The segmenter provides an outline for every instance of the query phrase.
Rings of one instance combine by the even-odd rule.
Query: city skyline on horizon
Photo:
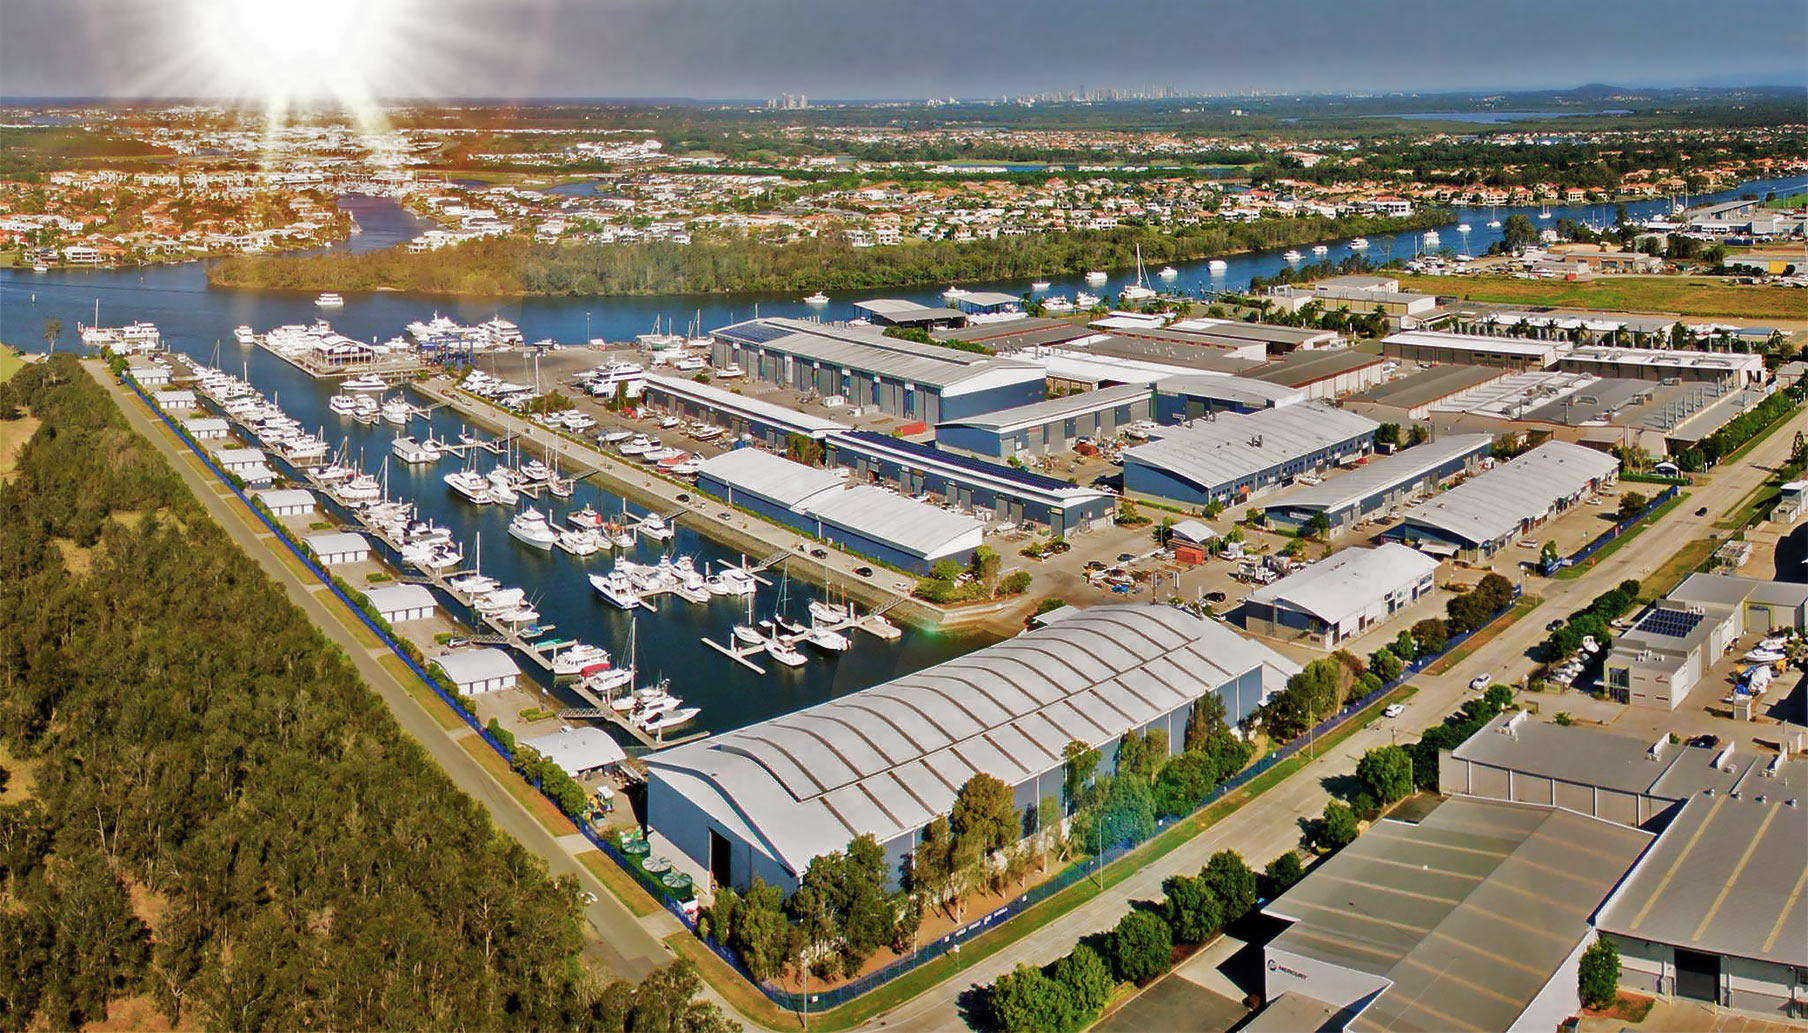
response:
[[[1176,0],[1143,0],[1112,11],[1102,31],[1090,7],[1070,0],[1007,0],[975,9],[947,0],[840,5],[820,0],[775,0],[755,11],[732,0],[686,0],[674,3],[465,0],[398,0],[253,6],[243,0],[74,0],[54,5],[0,0],[7,31],[0,35],[0,96],[13,99],[234,99],[270,93],[269,60],[251,51],[260,42],[283,50],[282,84],[293,100],[420,101],[494,100],[757,101],[787,92],[842,103],[955,99],[969,102],[1097,90],[1166,91],[1180,97],[1432,95],[1570,89],[1583,84],[1612,84],[1626,89],[1808,87],[1799,7],[1784,0],[1752,0],[1715,11],[1715,24],[1750,43],[1738,50],[1702,47],[1678,28],[1699,19],[1698,7],[1673,0],[1603,3],[1578,10],[1553,0],[1522,0],[1513,16],[1421,0],[1388,0],[1347,10],[1300,0],[1221,0],[1203,8]],[[242,25],[215,33],[221,20],[271,19],[272,9],[282,14],[246,47]]]

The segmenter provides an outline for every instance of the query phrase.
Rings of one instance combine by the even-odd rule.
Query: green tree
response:
[[[1204,878],[1174,874],[1163,881],[1163,912],[1176,942],[1187,943],[1202,943],[1216,933],[1223,926],[1223,910],[1216,895]]]
[[[63,327],[62,319],[52,317],[44,320],[43,327],[43,337],[50,352],[54,353],[55,346]]]
[[[1068,742],[1063,751],[1064,765],[1064,791],[1069,809],[1079,807],[1086,796],[1088,788],[1092,786],[1101,757],[1097,750],[1078,740]]]
[[[1621,961],[1616,945],[1608,937],[1600,937],[1585,950],[1579,962],[1578,975],[1578,990],[1583,1006],[1598,1009],[1606,1008],[1615,1002],[1621,973]]]
[[[1357,764],[1356,775],[1365,790],[1383,805],[1403,798],[1413,791],[1412,761],[1406,750],[1396,744],[1372,749],[1366,752]]]
[[[1122,918],[1109,935],[1107,942],[1112,968],[1119,981],[1138,982],[1165,972],[1169,966],[1173,945],[1172,933],[1167,923],[1153,913],[1142,910],[1133,910]]]
[[[1012,972],[1000,977],[992,986],[986,998],[995,1027],[1007,1033],[1062,1033],[1073,1028],[1077,1018],[1072,994],[1065,985],[1044,975],[1040,970],[1021,963]]]
[[[1622,522],[1629,520],[1641,513],[1649,504],[1647,497],[1641,493],[1634,491],[1627,491],[1620,498],[1617,514],[1618,520]]]
[[[1521,251],[1536,244],[1539,238],[1539,232],[1534,222],[1525,214],[1512,214],[1505,220],[1502,228],[1503,236],[1502,242],[1505,249],[1514,252]]]
[[[1434,618],[1426,618],[1415,623],[1410,630],[1420,656],[1426,656],[1435,654],[1443,649],[1449,638],[1449,634],[1444,621]]]
[[[977,772],[958,791],[950,816],[950,828],[956,842],[971,843],[982,857],[1016,840],[1018,825],[1012,791],[1002,781],[984,772]]]
[[[727,946],[734,950],[755,980],[770,979],[779,974],[791,958],[789,925],[783,910],[783,897],[778,887],[768,884],[756,877],[746,894],[735,907]]]
[[[1330,528],[1329,519],[1325,512],[1316,510],[1306,522],[1305,528],[1313,537],[1322,539],[1329,535]]]
[[[1228,924],[1241,918],[1253,908],[1258,894],[1257,878],[1239,854],[1232,850],[1222,850],[1213,854],[1201,871],[1200,876],[1212,890],[1222,907],[1224,922]]]
[[[1336,851],[1354,840],[1358,833],[1358,824],[1355,812],[1347,805],[1335,799],[1327,803],[1313,831],[1313,843],[1322,850]]]
[[[1372,654],[1369,663],[1369,669],[1384,683],[1392,681],[1400,677],[1404,670],[1404,664],[1391,648],[1383,648]]]
[[[1084,944],[1079,944],[1067,955],[1055,963],[1050,972],[1052,978],[1067,988],[1082,1022],[1098,1014],[1108,1001],[1115,984],[1110,969],[1096,951]]]
[[[1262,880],[1264,896],[1271,900],[1298,883],[1304,876],[1304,869],[1297,851],[1288,850],[1274,858],[1265,867]]]

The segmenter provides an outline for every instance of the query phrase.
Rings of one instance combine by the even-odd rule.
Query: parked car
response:
[[[1714,748],[1718,746],[1720,741],[1717,735],[1704,733],[1688,739],[1688,745],[1709,748]]]
[[[1122,563],[1132,562],[1135,558],[1133,554],[1125,552],[1127,553],[1120,553],[1117,557],[1117,562]]]
[[[1398,703],[1387,705],[1383,712],[1383,716],[1387,718],[1396,718],[1404,713],[1405,708],[1404,704]]]
[[[853,572],[858,576],[865,577],[871,577],[873,573],[872,568],[865,566],[855,567]]]
[[[1562,627],[1566,621],[1560,618],[1550,621],[1546,626],[1546,631],[1554,631]]]
[[[1707,515],[1708,511],[1708,507],[1702,506],[1695,511],[1695,515],[1698,517]]]
[[[1469,684],[1469,689],[1473,691],[1481,691],[1487,689],[1492,683],[1492,676],[1491,672],[1485,672],[1473,678]]]
[[[827,550],[820,547],[816,547],[809,550],[809,555],[815,558],[820,559],[826,558],[828,554]]]

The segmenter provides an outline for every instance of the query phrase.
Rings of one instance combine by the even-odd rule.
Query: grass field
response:
[[[1587,282],[1574,282],[1478,277],[1401,276],[1402,290],[1500,303],[1614,311],[1674,312],[1685,316],[1784,319],[1802,319],[1808,312],[1808,301],[1799,290],[1782,287],[1734,285],[1703,277],[1655,276],[1613,276]]]
[[[1034,933],[1103,891],[1093,879],[1081,880],[974,940],[838,1008],[811,1015],[809,1028],[826,1033],[853,1028],[903,1003]],[[1380,718],[1387,703],[1409,700],[1418,690],[1405,684],[1370,705],[1363,712],[1317,742],[1310,756],[1303,751],[1275,765],[1225,797],[1181,820],[1105,868],[1099,876],[1106,890],[1172,852],[1351,736]],[[799,1028],[798,1016],[780,1009],[688,932],[667,938],[677,952],[696,961],[705,979],[745,1016],[770,1029]]]
[[[9,346],[0,345],[0,382],[4,382],[19,371],[24,364],[21,354]]]
[[[1782,209],[1791,209],[1808,207],[1808,192],[1778,197],[1765,203],[1766,207]]]
[[[1543,602],[1542,596],[1522,595],[1511,610],[1469,638],[1459,647],[1435,661],[1424,670],[1427,675],[1441,675],[1454,667],[1509,626],[1529,613]]]

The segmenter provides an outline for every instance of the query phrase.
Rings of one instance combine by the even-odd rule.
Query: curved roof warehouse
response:
[[[1107,605],[1079,612],[1069,619],[833,701],[648,757],[648,823],[675,862],[719,883],[746,888],[755,876],[790,891],[811,860],[869,832],[886,848],[893,869],[932,819],[951,810],[958,789],[977,772],[987,772],[1013,787],[1019,809],[1061,792],[1064,746],[1081,739],[1111,757],[1113,744],[1128,730],[1162,728],[1178,750],[1192,703],[1210,691],[1223,697],[1230,720],[1236,721],[1299,669],[1295,663],[1224,626],[1167,606]]]

